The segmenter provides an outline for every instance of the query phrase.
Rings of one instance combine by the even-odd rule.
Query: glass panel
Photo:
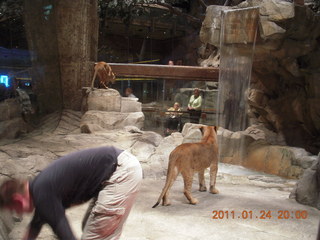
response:
[[[0,5],[2,17],[0,23],[0,109],[2,113],[0,120],[0,139],[9,138],[16,138],[29,132],[38,133],[55,130],[63,116],[62,109],[71,109],[78,112],[76,115],[80,118],[82,88],[90,86],[93,74],[93,65],[96,60],[108,62],[156,64],[167,65],[172,63],[176,65],[198,65],[197,49],[200,44],[198,40],[201,23],[201,13],[205,13],[205,8],[197,3],[174,4],[174,8],[180,9],[182,14],[173,14],[169,8],[153,4],[146,6],[139,5],[133,6],[128,2],[129,9],[121,9],[122,3],[114,7],[102,1],[79,1],[75,4],[69,1],[55,1],[51,0],[35,1],[32,5],[26,0],[13,4],[9,1],[5,0]],[[200,88],[205,107],[199,122],[208,123],[214,121],[214,104],[207,100],[216,94],[216,89],[209,89],[210,84],[205,82],[161,79],[151,77],[142,79],[136,78],[121,79],[110,88],[116,88],[124,96],[126,87],[132,87],[142,103],[147,106],[154,106],[161,111],[161,122],[167,116],[164,112],[176,102],[181,103],[181,107],[185,111],[192,92],[195,87]],[[150,121],[150,127],[147,122],[145,129],[154,129]],[[187,122],[189,113],[182,113]],[[10,135],[1,134],[9,128]],[[162,122],[155,126],[163,128]],[[186,17],[189,13],[195,17]]]
[[[168,135],[169,134],[176,131],[181,131],[184,124],[194,120],[190,115],[188,109],[188,105],[190,98],[194,93],[194,89],[198,88],[202,99],[201,110],[195,120],[199,119],[199,123],[203,124],[212,125],[216,124],[216,103],[218,92],[217,87],[217,83],[204,81],[177,80],[175,79],[148,78],[123,78],[119,77],[113,87],[119,91],[121,95],[125,97],[127,88],[131,88],[133,93],[142,103],[142,108],[145,118],[144,130],[156,131],[160,134]],[[176,102],[178,105],[174,106]]]
[[[45,1],[37,1],[32,4],[27,3],[24,7],[22,0],[20,4],[12,4],[6,0],[1,6],[6,20],[0,22],[0,29],[2,33],[0,44],[0,109],[1,113],[0,122],[0,140],[6,140],[16,138],[32,131],[36,133],[53,130],[57,126],[60,116],[62,104],[59,65],[59,54],[57,42],[57,34],[54,22],[55,16],[55,9],[52,1],[47,0]],[[45,117],[49,112],[51,116]],[[44,123],[45,127],[39,129]]]

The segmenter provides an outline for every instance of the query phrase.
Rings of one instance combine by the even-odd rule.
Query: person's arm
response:
[[[198,111],[201,110],[202,101],[202,97],[200,96],[196,99],[195,99],[194,103],[193,108]]]
[[[188,109],[192,109],[191,104],[192,104],[194,100],[194,96],[193,94],[190,98],[188,105]]]
[[[42,200],[40,204],[38,204],[37,208],[39,215],[43,221],[49,224],[53,231],[57,236],[59,240],[76,240],[76,239],[73,234],[70,226],[65,215],[65,210],[63,206],[62,205],[61,200],[57,199],[53,199],[55,198],[49,195],[46,201]]]
[[[29,225],[27,230],[23,238],[23,240],[32,240],[36,239],[39,234],[40,231],[42,227],[43,223],[40,218],[36,211],[35,213],[32,220]]]
[[[168,111],[164,114],[169,115],[173,114],[169,112],[174,110],[171,110],[174,108],[170,107],[170,108],[166,110]]]

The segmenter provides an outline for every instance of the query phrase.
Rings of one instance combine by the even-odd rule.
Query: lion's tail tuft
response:
[[[160,201],[159,201],[153,206],[151,207],[153,208],[157,207],[160,203]]]

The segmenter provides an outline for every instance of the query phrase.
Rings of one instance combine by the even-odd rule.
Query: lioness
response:
[[[91,89],[93,90],[94,86],[94,82],[96,78],[97,74],[100,82],[100,85],[103,85],[106,89],[108,88],[107,86],[109,82],[114,83],[115,81],[115,76],[109,64],[105,62],[97,62],[99,63],[95,63],[94,70],[94,74],[91,85]]]
[[[168,200],[169,191],[179,173],[181,172],[184,182],[184,194],[191,204],[197,204],[198,200],[191,195],[191,190],[194,172],[198,172],[199,178],[199,191],[205,191],[207,190],[205,185],[204,172],[206,168],[210,167],[210,193],[216,194],[219,192],[215,187],[217,171],[218,169],[218,147],[216,130],[217,132],[217,127],[207,126],[201,126],[200,128],[204,134],[200,143],[185,143],[178,146],[170,153],[167,174],[166,183],[159,197],[157,203],[152,207],[155,208],[163,199],[163,205],[167,206],[171,204]]]

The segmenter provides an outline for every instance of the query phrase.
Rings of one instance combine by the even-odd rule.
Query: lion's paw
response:
[[[196,198],[193,198],[190,202],[190,204],[195,205],[199,202]]]
[[[219,192],[219,190],[214,187],[210,187],[210,193],[214,194],[218,194]]]
[[[166,206],[170,206],[171,204],[171,202],[163,202],[163,204],[161,205]]]
[[[201,185],[199,188],[200,193],[201,192],[203,192],[207,191],[207,190],[206,186]]]

